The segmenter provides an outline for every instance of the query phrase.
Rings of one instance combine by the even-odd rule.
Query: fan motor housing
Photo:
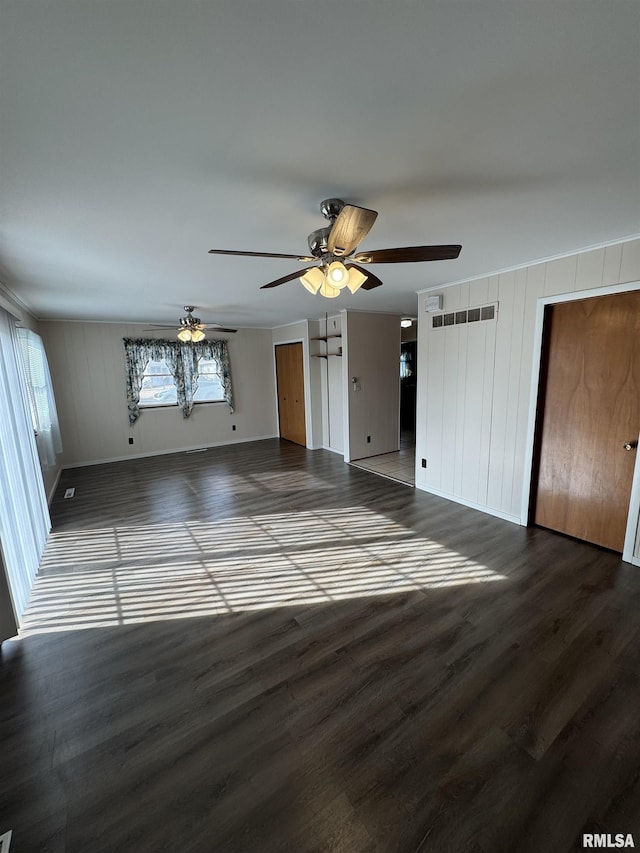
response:
[[[328,241],[331,230],[331,226],[330,226],[313,231],[308,237],[308,243],[311,254],[315,257],[320,257],[328,252]]]

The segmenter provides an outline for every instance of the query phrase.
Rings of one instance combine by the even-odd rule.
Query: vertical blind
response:
[[[19,354],[19,347],[14,320],[5,310],[0,308],[0,548],[11,596],[11,601],[18,626],[27,604],[33,581],[37,572],[50,526],[50,520],[28,402],[25,377]]]

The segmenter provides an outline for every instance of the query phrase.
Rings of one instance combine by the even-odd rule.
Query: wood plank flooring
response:
[[[187,853],[326,853],[449,851],[554,853],[582,849],[582,832],[633,833],[640,845],[640,573],[614,554],[540,529],[523,529],[344,464],[335,454],[270,441],[64,471],[52,508],[54,525],[20,638],[3,643],[0,673],[0,833],[13,828],[12,853],[149,853],[167,849]],[[61,498],[69,486],[77,488],[74,500]]]

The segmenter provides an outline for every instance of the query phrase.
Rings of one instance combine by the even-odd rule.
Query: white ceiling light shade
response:
[[[334,261],[328,266],[327,273],[327,280],[331,287],[341,289],[348,284],[350,275],[343,263],[339,261]]]
[[[321,288],[325,281],[325,276],[322,270],[316,266],[307,270],[305,274],[300,279],[301,282],[308,291],[315,295]]]
[[[369,277],[358,270],[354,268],[348,271],[347,287],[353,295]]]
[[[321,295],[327,298],[335,298],[340,295],[340,288],[334,287],[329,283],[328,276],[324,281],[319,291],[320,295]]]
[[[183,342],[193,342],[195,343],[201,341],[206,338],[204,331],[196,327],[192,328],[186,326],[178,329],[177,338]]]
[[[327,267],[316,267],[308,269],[300,279],[304,287],[314,295],[318,293],[327,298],[336,298],[344,287],[348,287],[352,294],[356,292],[367,279],[366,275],[354,268],[349,271],[341,261],[334,261]]]
[[[408,328],[412,326],[413,322],[413,320],[409,318],[404,318],[401,320],[401,324],[400,324],[402,328]]]

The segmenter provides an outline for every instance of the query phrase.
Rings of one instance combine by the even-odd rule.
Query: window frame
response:
[[[145,379],[155,376],[169,377],[170,382],[170,386],[166,383],[165,388],[170,387],[176,392],[175,380],[166,362],[165,357],[161,359],[149,359],[143,375],[141,390],[144,386]],[[218,383],[220,388],[221,397],[217,399],[201,400],[193,399],[193,406],[226,404],[222,372],[218,362],[218,368],[214,374],[218,379]],[[180,408],[176,397],[173,401],[163,402],[159,401],[151,402],[144,402],[141,393],[139,404],[139,409],[168,409],[174,407]],[[164,364],[166,372],[151,374],[147,374],[148,366],[153,363],[157,364],[160,363]],[[202,373],[200,367],[203,362],[214,362],[217,360],[210,358],[200,358],[198,361],[198,377],[199,381],[208,374]],[[200,388],[199,385],[196,395]]]

